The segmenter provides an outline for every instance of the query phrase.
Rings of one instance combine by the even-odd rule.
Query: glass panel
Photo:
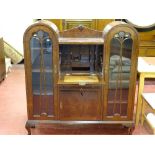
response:
[[[108,107],[108,115],[111,116],[117,116],[115,115],[122,116],[127,116],[127,110],[129,87],[130,74],[131,62],[132,42],[132,38],[131,40],[130,35],[129,33],[121,32],[117,33],[119,34],[115,34],[114,38],[111,41],[110,50],[110,54],[109,73],[109,80]]]
[[[53,115],[53,84],[52,65],[52,42],[50,38],[49,37],[48,33],[47,33],[43,31],[39,31],[35,33],[34,33],[30,41],[31,56],[32,68],[32,89],[33,93],[34,115],[38,115],[42,114],[47,115]]]

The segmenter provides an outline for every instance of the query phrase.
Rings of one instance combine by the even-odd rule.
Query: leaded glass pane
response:
[[[31,56],[32,72],[32,86],[33,98],[34,108],[33,106],[34,111],[34,115],[43,115],[41,114],[48,115],[53,115],[53,80],[52,67],[53,69],[52,63],[53,65],[52,58],[52,42],[50,38],[48,33],[43,31],[39,31],[35,33],[34,33],[30,41]]]
[[[113,39],[111,40],[110,47],[110,51],[109,70],[109,81],[108,100],[108,115],[111,116],[117,116],[115,115],[122,116],[127,116],[128,97],[129,89],[130,76],[131,68],[131,62],[132,44],[132,40],[129,33],[126,33],[122,31],[114,35]]]

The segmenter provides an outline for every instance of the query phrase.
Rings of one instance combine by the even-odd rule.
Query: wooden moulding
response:
[[[59,39],[59,43],[62,44],[86,44],[86,45],[90,44],[103,45],[104,41],[103,38],[66,38],[60,37]]]
[[[102,38],[102,32],[100,31],[94,30],[81,25],[80,26],[67,30],[65,30],[61,32],[60,33],[60,37],[67,38],[71,38],[69,37],[76,38]]]
[[[101,46],[104,42],[104,41],[102,37],[102,32],[100,31],[94,30],[80,25],[80,26],[67,30],[65,30],[61,32],[60,31],[59,43],[62,44],[101,44]]]

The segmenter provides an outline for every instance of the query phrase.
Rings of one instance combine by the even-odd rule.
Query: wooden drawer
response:
[[[73,87],[64,87],[60,89],[60,99],[59,103],[60,119],[63,120],[101,120],[101,89],[98,87],[95,88],[83,86],[84,87],[79,86],[81,87],[71,86]]]
[[[140,48],[139,51],[139,56],[155,56],[155,48]]]

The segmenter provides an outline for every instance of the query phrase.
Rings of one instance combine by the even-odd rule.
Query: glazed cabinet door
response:
[[[137,59],[137,54],[136,47],[135,49],[136,43],[134,33],[131,29],[127,28],[122,28],[117,30],[117,28],[116,27],[116,31],[111,31],[107,42],[107,46],[104,52],[108,52],[106,59],[105,70],[105,77],[106,85],[104,89],[105,95],[104,93],[105,106],[104,113],[105,111],[104,116],[106,119],[117,120],[131,120],[133,116],[134,99],[135,93],[136,77],[136,73],[137,67],[136,69]]]
[[[33,35],[30,41],[31,54],[32,72],[32,83],[33,103],[33,115],[45,115],[52,116],[54,113],[54,106],[53,87],[53,82],[54,84],[53,75],[53,56],[52,45],[52,41],[49,37],[49,33],[43,31],[39,31],[34,34]]]
[[[31,117],[34,119],[54,119],[56,115],[56,99],[57,101],[56,95],[57,89],[56,84],[57,80],[57,62],[56,64],[57,58],[57,53],[58,47],[59,46],[55,47],[56,43],[55,39],[57,38],[53,37],[52,31],[43,26],[37,27],[38,26],[34,27],[31,27],[33,28],[28,31],[28,36],[26,49],[25,52],[26,57],[25,58],[26,82],[28,106],[29,117]]]

